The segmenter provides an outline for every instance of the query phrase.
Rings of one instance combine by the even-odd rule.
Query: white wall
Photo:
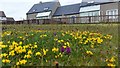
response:
[[[84,12],[93,11],[100,10],[100,5],[96,5],[92,6],[84,7],[80,8],[80,11],[78,12]]]
[[[0,20],[3,21],[7,20],[6,17],[0,17]]]

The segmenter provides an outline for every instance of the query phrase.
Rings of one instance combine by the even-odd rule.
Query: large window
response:
[[[117,15],[118,15],[118,9],[110,9],[112,10],[107,10],[106,13],[106,15],[112,15],[108,17],[110,18],[108,19],[114,19],[118,17],[119,16],[114,16]]]
[[[80,15],[81,17],[86,16],[99,16],[100,15],[100,11],[91,11],[89,12],[84,12],[80,13]]]
[[[49,17],[51,12],[51,11],[47,12],[38,13],[36,17],[38,18]]]

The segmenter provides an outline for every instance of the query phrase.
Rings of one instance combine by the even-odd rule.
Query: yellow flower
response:
[[[113,57],[108,61],[111,62],[115,62],[115,58]]]
[[[63,48],[66,48],[68,46],[63,46]]]
[[[49,49],[44,50],[46,49],[43,49],[43,55],[47,55],[46,54],[48,50]]]
[[[10,60],[6,59],[6,63],[10,63]]]
[[[24,58],[31,58],[31,56],[29,55],[25,55]]]
[[[5,63],[6,62],[5,59],[2,59],[2,62]]]
[[[58,52],[59,49],[54,47],[52,50],[54,52]]]
[[[3,57],[7,57],[8,54],[4,53],[0,55]]]
[[[20,41],[19,44],[22,45],[22,41]]]
[[[38,52],[34,55],[39,56],[37,55],[41,56],[43,55],[39,52]]]
[[[60,52],[59,55],[61,58],[63,56]]]
[[[1,48],[6,48],[8,46],[6,45],[1,45]]]
[[[20,49],[16,52],[18,53],[22,53],[23,52],[22,49]]]
[[[37,45],[34,45],[34,48],[37,48]]]
[[[102,39],[98,38],[97,41],[98,43],[102,43],[104,41]]]
[[[15,55],[14,50],[13,50],[9,52],[9,55],[14,56]]]
[[[32,51],[30,50],[29,49],[28,54],[32,54]]]
[[[4,44],[2,43],[4,42],[0,41],[0,45]]]
[[[6,59],[2,59],[2,62],[5,63],[10,63],[10,60]]]
[[[16,65],[20,65],[20,62],[17,62]]]
[[[55,56],[55,58],[58,58],[58,56]]]
[[[24,52],[25,54],[26,50],[25,48],[21,50],[23,51],[21,52]]]
[[[20,62],[20,64],[26,64],[27,62],[27,60],[22,60],[18,62]]]
[[[94,54],[90,51],[86,51],[87,54],[92,55]]]
[[[12,43],[12,45],[18,45],[18,42],[17,44],[14,40]]]
[[[115,68],[115,65],[111,63],[107,64],[107,66],[109,66],[113,68]]]
[[[10,43],[10,41],[6,42],[9,43]]]
[[[48,62],[48,60],[45,61]]]
[[[91,48],[94,48],[94,45],[91,45]]]

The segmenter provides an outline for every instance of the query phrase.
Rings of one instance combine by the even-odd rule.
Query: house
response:
[[[7,20],[6,17],[5,13],[2,11],[0,11],[0,22],[3,22]]]
[[[93,1],[89,0],[84,0],[82,1],[85,2],[87,1],[88,4],[84,6],[81,6],[80,11],[80,17],[84,17],[80,19],[80,22],[84,23],[88,22],[86,23],[90,22],[89,20],[90,20],[88,16],[103,16],[103,18],[97,17],[91,17],[91,21],[92,22],[99,22],[104,21],[104,22],[109,20],[110,22],[114,22],[118,21],[118,15],[117,17],[119,8],[118,6],[120,5],[119,3],[120,3],[119,1],[107,0],[102,1],[100,0],[91,0]],[[109,16],[106,16],[107,15]]]
[[[104,21],[105,23],[106,21],[109,22],[107,21],[112,22],[116,22],[120,21],[120,17],[117,15],[120,15],[120,0],[82,0],[82,2],[80,3],[68,5],[62,6],[61,7],[59,2],[47,2],[36,4],[27,12],[27,17],[28,21],[30,19],[51,19],[51,18],[55,20],[55,21],[59,21],[67,23],[87,23],[100,22]],[[101,17],[102,16],[104,17]]]
[[[13,17],[7,17],[7,21],[10,22],[14,22],[15,21]]]
[[[15,21],[13,17],[6,17],[5,13],[3,12],[5,11],[0,11],[0,22],[10,24],[8,23],[13,23]]]
[[[78,22],[77,21],[75,18],[79,16],[80,3],[77,4],[75,4],[63,6],[58,7],[58,8],[53,16],[53,18],[63,18],[65,18],[61,20],[62,22],[64,20],[64,22],[74,23]],[[69,17],[71,19],[67,20],[69,19],[64,19]]]
[[[48,19],[52,17],[56,10],[60,5],[60,3],[56,1],[52,1],[50,2],[41,2],[37,4],[33,5],[33,7],[26,13],[28,21],[30,19]]]

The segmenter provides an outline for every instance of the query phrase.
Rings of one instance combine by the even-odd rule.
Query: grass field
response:
[[[61,24],[57,25],[2,25],[3,29],[1,37],[2,37],[2,42],[1,40],[0,45],[2,52],[2,53],[0,56],[2,59],[2,64],[3,66],[12,65],[10,66],[19,65],[25,65],[32,66],[30,65],[45,66],[55,66],[56,63],[59,63],[60,66],[118,66],[118,24],[70,24],[66,25],[64,24]]]

